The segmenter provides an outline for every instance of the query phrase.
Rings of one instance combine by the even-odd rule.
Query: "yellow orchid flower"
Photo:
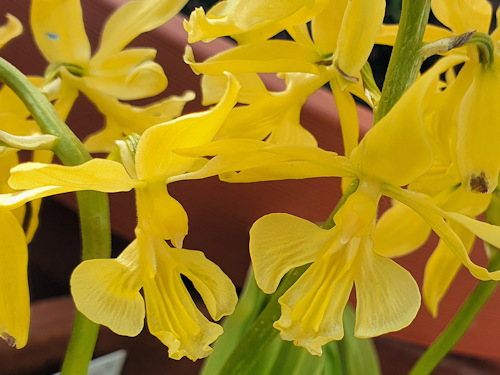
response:
[[[490,272],[470,260],[466,247],[455,228],[462,226],[472,233],[490,243],[500,244],[500,228],[470,218],[465,215],[445,210],[457,208],[446,205],[441,208],[424,194],[402,188],[429,171],[433,164],[433,153],[425,129],[424,122],[432,97],[438,86],[438,75],[465,59],[458,56],[451,56],[441,60],[417,80],[382,120],[368,132],[359,145],[352,151],[350,159],[320,149],[294,146],[280,146],[249,140],[242,141],[222,140],[188,150],[177,151],[187,155],[214,155],[201,169],[187,173],[181,179],[200,178],[218,173],[222,176],[236,174],[234,182],[327,176],[335,176],[360,179],[359,187],[334,217],[336,226],[328,231],[302,219],[286,214],[272,214],[259,219],[251,229],[250,251],[257,282],[265,292],[273,292],[286,272],[292,268],[311,263],[310,267],[280,300],[282,315],[275,325],[281,332],[282,337],[306,348],[313,354],[321,355],[321,346],[329,341],[342,338],[343,332],[341,316],[354,282],[356,286],[357,299],[355,336],[371,337],[403,328],[412,321],[420,305],[420,296],[416,283],[407,272],[391,260],[375,251],[373,236],[379,199],[383,194],[400,202],[421,217],[436,232],[458,260],[466,266],[475,277],[483,280],[500,279],[500,271]]]
[[[71,280],[71,290],[77,308],[94,322],[105,325],[120,335],[135,336],[142,331],[146,311],[149,331],[161,340],[169,349],[169,356],[174,359],[179,359],[185,356],[192,360],[203,358],[210,354],[212,350],[209,345],[224,331],[219,325],[211,322],[198,310],[181,278],[181,274],[191,280],[203,299],[212,318],[216,321],[233,312],[237,300],[236,291],[231,281],[218,266],[206,259],[202,252],[168,247],[163,239],[151,235],[137,227],[136,232],[137,238],[127,247],[117,259],[102,259],[85,261],[74,270]],[[140,292],[142,288],[144,292],[144,299]]]
[[[476,194],[467,191],[461,183],[454,154],[454,149],[450,146],[457,130],[453,127],[458,111],[453,109],[457,94],[461,96],[470,83],[469,66],[467,65],[457,78],[443,91],[433,96],[430,111],[430,115],[425,123],[427,135],[431,145],[433,156],[433,165],[428,171],[410,184],[407,189],[424,194],[443,210],[462,214],[471,217],[476,217],[485,211],[491,200],[491,194]],[[416,250],[427,241],[431,228],[422,217],[401,203],[393,202],[393,206],[385,212],[377,223],[373,236],[375,246],[374,250],[381,255],[395,257],[406,255]],[[437,316],[439,304],[455,277],[461,265],[460,261],[447,246],[445,242],[441,240],[426,264],[423,286],[423,297],[425,304],[432,315]],[[471,251],[474,240],[474,236],[468,229],[449,221],[450,226],[463,242],[467,253]]]
[[[500,56],[498,48],[494,49],[491,63],[481,62],[476,46],[470,45],[465,47],[451,50],[449,54],[465,55],[470,58],[461,69],[456,79],[461,81],[459,89],[455,90],[453,101],[441,110],[452,114],[452,123],[455,127],[453,151],[462,185],[468,190],[478,193],[490,193],[497,187],[500,168],[500,160],[495,151],[500,147],[497,126],[500,116],[497,104],[500,93],[498,86],[500,78],[500,64],[498,60]],[[433,0],[431,4],[432,11],[436,17],[446,28],[434,26],[427,26],[423,42],[431,42],[443,38],[450,37],[473,31],[488,34],[493,14],[493,8],[488,0]],[[397,26],[384,26],[377,38],[377,43],[393,45],[397,30]],[[500,39],[500,30],[498,26],[490,35],[492,44],[496,45]],[[496,18],[500,20],[500,12],[497,8]]]
[[[117,100],[132,100],[150,97],[161,93],[167,86],[167,79],[161,66],[153,61],[156,55],[156,49],[125,47],[140,34],[153,30],[166,22],[181,10],[188,0],[172,0],[166,1],[152,0],[130,1],[118,8],[110,17],[104,27],[98,49],[92,54],[83,23],[80,0],[33,0],[31,8],[31,25],[35,41],[42,54],[50,64],[46,73],[47,87],[60,92],[59,97],[66,107],[70,107],[80,91],[94,101],[108,120],[108,128],[93,137],[90,147],[92,151],[105,152],[111,148],[109,138],[119,133],[111,123],[118,124],[127,110],[133,118],[135,110],[129,107],[120,107]],[[156,107],[162,107],[161,114],[155,124],[177,117],[185,102],[192,99],[192,94],[188,94],[183,97],[169,98],[157,103]],[[115,102],[117,105],[105,106],[103,102]],[[154,116],[144,121],[150,126]],[[172,101],[178,102],[175,106],[170,105]],[[123,133],[128,134],[126,124]]]
[[[364,99],[365,95],[360,79],[360,70],[365,63],[370,53],[384,14],[385,2],[379,0],[367,2],[341,1],[319,1],[309,7],[297,8],[297,2],[287,3],[286,14],[302,15],[302,9],[309,9],[308,17],[300,22],[294,22],[300,18],[286,18],[281,21],[274,19],[281,17],[279,13],[269,12],[267,22],[256,22],[244,11],[236,13],[240,2],[225,2],[224,6],[214,8],[205,17],[201,8],[195,11],[185,26],[194,42],[200,38],[227,35],[234,37],[241,45],[218,54],[202,62],[196,62],[189,46],[186,50],[185,60],[198,75],[219,76],[225,71],[240,75],[246,75],[247,79],[242,84],[244,93],[246,84],[255,89],[256,84],[250,82],[251,77],[256,77],[255,73],[287,73],[287,90],[273,95],[273,101],[252,102],[248,108],[235,109],[234,117],[246,116],[255,110],[259,116],[249,116],[258,119],[265,110],[265,119],[272,118],[274,105],[295,110],[294,117],[298,116],[303,101],[312,93],[329,82],[338,106],[344,138],[344,151],[347,156],[358,143],[357,112],[351,92]],[[312,145],[311,140],[300,126],[284,127],[267,141],[282,144]],[[260,135],[273,134],[273,129],[264,122],[249,124],[250,129],[244,130],[243,135],[251,134],[250,138]],[[274,34],[268,34],[267,24],[283,27],[294,40],[265,40]],[[232,131],[228,129],[233,125],[229,123],[223,127],[231,134],[243,131],[237,123]],[[203,89],[204,96],[214,97],[210,90],[219,91],[219,89]],[[362,37],[356,26],[361,19],[364,31]],[[275,4],[262,4],[262,10]],[[234,35],[236,28],[242,32]],[[310,32],[307,24],[310,20]],[[289,111],[285,117],[291,116]],[[244,103],[243,97],[239,102]],[[287,119],[284,124],[291,122]]]
[[[199,146],[211,140],[236,101],[239,85],[235,78],[230,77],[226,93],[219,104],[207,111],[184,116],[172,121],[152,127],[145,131],[139,142],[128,149],[123,141],[120,148],[122,163],[104,159],[95,159],[73,167],[39,163],[24,163],[12,168],[9,183],[13,188],[25,190],[0,195],[0,207],[5,210],[16,208],[29,201],[51,195],[73,191],[92,190],[107,192],[117,192],[135,189],[136,195],[138,222],[136,230],[137,238],[117,260],[94,260],[82,263],[75,273],[72,282],[76,304],[80,310],[98,323],[105,324],[119,334],[133,336],[141,331],[144,319],[144,302],[138,290],[144,290],[151,332],[169,347],[172,359],[187,356],[194,360],[210,354],[209,344],[223,332],[220,327],[204,319],[181,284],[180,273],[190,278],[204,300],[213,318],[218,319],[233,312],[237,299],[236,292],[230,281],[217,266],[205,259],[202,253],[180,249],[188,230],[187,215],[180,203],[169,195],[165,185],[192,168],[199,159],[175,154],[174,149]],[[165,240],[169,240],[175,248],[168,247]]]

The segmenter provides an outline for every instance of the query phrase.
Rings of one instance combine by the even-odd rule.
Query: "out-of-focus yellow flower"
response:
[[[343,336],[341,316],[354,282],[358,303],[356,310],[357,319],[355,336],[369,337],[400,329],[411,323],[419,307],[420,299],[417,285],[408,273],[391,260],[375,252],[372,238],[379,199],[384,195],[399,201],[422,217],[460,261],[480,280],[500,279],[500,271],[490,273],[470,260],[466,246],[455,230],[461,226],[490,243],[500,244],[500,228],[470,218],[465,215],[444,210],[452,207],[444,204],[442,209],[424,194],[402,188],[418,179],[433,166],[433,152],[424,127],[424,118],[429,115],[428,109],[438,85],[439,74],[463,61],[463,57],[451,56],[441,60],[412,86],[381,121],[369,131],[357,147],[352,151],[350,159],[315,148],[270,145],[263,142],[222,140],[190,150],[181,150],[186,155],[214,155],[205,166],[182,177],[199,178],[213,174],[218,169],[222,177],[235,172],[237,182],[327,176],[347,177],[361,180],[358,189],[347,201],[334,218],[336,226],[328,231],[302,219],[284,214],[273,214],[259,219],[252,228],[250,250],[257,282],[266,293],[274,291],[283,275],[292,268],[313,263],[304,274],[280,300],[283,315],[275,324],[283,337],[305,347],[313,354],[320,354],[322,345]]]
[[[10,14],[6,14],[7,23],[1,26],[0,27],[0,49],[12,39],[18,36],[22,33],[23,29],[21,22],[17,18]]]
[[[187,0],[174,0],[164,1],[154,0],[130,1],[116,10],[105,24],[98,49],[92,54],[83,23],[80,0],[33,0],[31,10],[31,25],[37,46],[50,64],[45,77],[51,82],[52,90],[58,90],[57,85],[60,84],[60,101],[66,101],[65,105],[71,107],[79,89],[95,102],[110,101],[114,99],[131,100],[155,96],[167,87],[167,79],[161,66],[153,61],[156,55],[156,50],[151,48],[125,48],[129,43],[140,34],[154,29],[163,24],[175,15],[185,4]],[[108,128],[94,137],[91,143],[92,151],[109,151],[112,145],[108,138],[112,135]],[[108,120],[117,124],[124,109],[117,110],[115,106],[107,107],[98,105]],[[161,102],[156,105],[163,108],[156,124],[173,118],[179,115],[178,106],[165,111],[168,106]],[[181,99],[185,102],[192,99],[192,94],[188,95]],[[133,117],[133,108],[126,108]],[[121,132],[128,134],[125,127]],[[63,81],[58,82],[57,76]],[[150,123],[155,116],[151,116]]]
[[[222,333],[222,329],[204,319],[181,284],[181,273],[192,280],[196,288],[203,297],[211,315],[216,319],[233,312],[237,299],[235,288],[219,268],[204,258],[201,253],[181,249],[183,240],[188,230],[187,215],[180,203],[168,194],[166,184],[193,168],[198,158],[176,154],[173,150],[199,146],[211,140],[236,101],[239,85],[234,78],[230,77],[226,93],[219,104],[207,111],[184,116],[166,123],[154,126],[146,130],[138,143],[129,148],[123,143],[120,151],[123,164],[112,160],[94,159],[78,166],[66,166],[37,163],[25,163],[12,168],[9,183],[13,188],[26,190],[0,195],[0,208],[13,209],[28,201],[50,195],[73,191],[92,190],[105,192],[136,191],[138,222],[136,232],[138,237],[117,260],[86,261],[78,268],[72,281],[75,302],[80,311],[99,323],[106,325],[119,334],[133,336],[140,332],[144,323],[144,303],[138,290],[144,289],[151,332],[170,348],[170,357],[179,358],[185,355],[194,360],[210,354],[209,344]],[[171,241],[175,248],[166,245],[165,240]]]

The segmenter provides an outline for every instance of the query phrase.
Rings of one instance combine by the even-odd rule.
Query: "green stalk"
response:
[[[499,281],[480,281],[477,285],[448,326],[423,354],[411,370],[409,375],[419,375],[430,374],[432,371],[456,344],[467,330],[479,312],[493,294],[498,286]],[[488,269],[490,271],[494,271],[500,269],[500,251],[497,250],[494,256],[491,260]]]
[[[413,367],[410,373],[412,375],[429,374],[455,345],[465,333],[479,312],[489,299],[494,293],[498,285],[499,281],[479,281],[477,285],[455,316],[438,338],[435,340]],[[500,196],[497,190],[492,195],[490,204],[485,213],[486,222],[496,225],[500,225]],[[485,250],[490,259],[488,270],[493,271],[500,269],[500,251],[489,244],[485,243]]]
[[[404,93],[416,79],[423,61],[423,55],[421,52],[423,36],[428,21],[430,10],[430,0],[403,0],[401,17],[399,25],[399,29],[394,46],[385,79],[378,108],[374,111],[374,124],[384,117]]]
[[[65,165],[75,165],[82,164],[92,158],[84,148],[81,142],[67,126],[57,113],[48,99],[16,68],[5,60],[0,58],[0,80],[13,90],[26,106],[43,133],[57,136],[58,140],[53,148],[54,152]],[[108,194],[90,191],[77,192],[82,238],[82,259],[103,258],[109,258],[111,253],[111,234],[109,214]],[[80,313],[76,312],[72,335],[63,365],[62,375],[85,375],[95,347],[99,326],[89,320]]]

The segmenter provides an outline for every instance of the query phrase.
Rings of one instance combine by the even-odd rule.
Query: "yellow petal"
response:
[[[424,218],[433,230],[450,249],[464,265],[468,268],[472,275],[481,280],[500,280],[500,271],[489,272],[486,268],[477,265],[471,260],[465,247],[462,241],[449,225],[445,221],[442,217],[446,217],[458,222],[474,233],[483,237],[489,242],[500,244],[500,228],[486,223],[479,222],[461,215],[442,211],[425,197],[418,193],[393,187],[386,185],[383,194],[398,200],[411,208]]]
[[[71,192],[77,190],[72,187],[46,186],[32,189],[11,193],[0,194],[0,207],[4,209],[12,210],[21,206],[30,201],[42,198],[49,196]]]
[[[291,72],[298,72],[314,74],[319,74],[318,64],[322,59],[315,49],[292,41],[280,40],[270,40],[268,41],[258,42],[232,48],[207,59],[204,62],[198,63],[194,60],[194,56],[191,47],[187,46],[184,57],[184,61],[189,64],[196,74],[221,75],[224,71],[228,71],[233,74],[256,73]]]
[[[426,264],[423,285],[423,294],[425,304],[430,313],[435,317],[438,315],[438,307],[441,300],[449,288],[462,264],[459,260],[443,241],[440,241],[438,245],[430,257]],[[471,251],[474,240],[474,234],[463,227],[454,223],[449,224],[458,235],[462,241],[468,253]]]
[[[93,190],[107,192],[113,192],[128,191],[142,184],[142,182],[130,178],[125,169],[121,164],[110,160],[102,159],[93,159],[83,164],[75,166],[65,166],[52,164],[34,163],[24,163],[14,167],[11,171],[11,177],[9,180],[9,185],[15,189],[32,189],[47,186],[56,186],[70,188],[68,191]]]
[[[28,338],[30,318],[30,303],[27,274],[28,252],[24,231],[15,217],[10,211],[0,210],[0,235],[2,239],[2,246],[0,246],[0,290],[2,291],[0,295],[0,337],[7,341],[10,346],[15,346],[19,349],[26,345]]]
[[[226,94],[216,106],[206,111],[182,116],[170,122],[152,127],[145,131],[138,145],[136,153],[136,167],[139,178],[147,180],[161,180],[165,181],[167,177],[182,173],[189,169],[196,159],[173,153],[173,149],[195,147],[211,141],[228,114],[236,103],[239,85],[233,76],[229,76]]]
[[[343,17],[349,0],[342,0],[340,1],[329,1],[323,10],[317,16],[312,19],[311,26],[311,33],[316,47],[322,55],[332,54],[337,48],[338,39]]]
[[[179,272],[190,280],[202,298],[211,316],[215,320],[220,320],[223,316],[231,314],[234,310],[238,299],[235,288],[232,282],[216,264],[207,259],[201,251],[170,248],[169,254],[178,266]]]
[[[365,245],[365,250],[361,256],[359,272],[355,274],[354,279],[357,300],[356,313],[355,336],[362,338],[372,337],[391,332],[400,330],[409,325],[415,317],[420,307],[420,292],[417,284],[409,272],[393,261],[377,254],[372,251],[369,243]]]
[[[324,6],[325,1],[303,0],[296,0],[273,2],[259,0],[248,2],[237,0],[228,0],[217,3],[206,15],[202,8],[197,8],[191,13],[189,21],[184,21],[184,27],[188,33],[188,40],[190,44],[200,40],[208,40],[222,36],[231,36],[242,43],[254,40],[261,40],[266,39],[291,26],[308,21],[314,14]]]
[[[249,104],[263,98],[270,97],[270,95],[265,85],[259,75],[254,73],[236,75],[236,79],[241,85],[238,97],[238,103]],[[226,90],[227,82],[226,76],[219,76],[203,75],[201,78],[201,84],[203,100],[202,104],[205,106],[218,103],[223,96]]]
[[[150,332],[161,340],[169,349],[169,357],[176,359],[186,356],[193,361],[207,356],[213,351],[209,345],[223,332],[222,327],[207,320],[195,305],[181,278],[181,272],[177,264],[169,255],[169,251],[165,244],[163,251],[157,251],[157,272],[155,278],[147,281],[144,287],[144,291],[146,302],[148,324]]]
[[[357,110],[357,106],[351,93],[341,87],[341,85],[336,78],[335,78],[330,81],[330,86],[334,95],[337,108],[339,115],[341,125],[344,150],[344,155],[349,157],[353,149],[358,146],[359,138],[359,126]]]
[[[387,211],[382,216],[378,221],[372,236],[374,243],[374,251],[378,254],[387,257],[394,257],[406,255],[420,248],[428,239],[431,229],[424,219],[414,211],[405,205],[397,202],[395,202],[393,206]]]
[[[358,75],[361,69],[367,60],[372,49],[378,32],[382,24],[385,13],[385,0],[374,0],[356,1],[350,0],[347,5],[343,18],[341,27],[339,31],[337,49],[335,52],[335,64],[342,73],[348,76],[354,77]],[[363,32],[358,32],[362,28]]]
[[[167,79],[161,66],[153,61],[156,54],[154,49],[142,49],[135,48],[121,51],[105,59],[97,62],[92,59],[88,73],[84,78],[89,86],[121,100],[134,100],[153,96],[162,92],[167,86]]]
[[[122,253],[117,259],[96,259],[84,261],[74,269],[71,279],[71,292],[77,308],[89,319],[96,323],[105,325],[117,334],[128,336],[137,336],[143,328],[145,315],[144,301],[140,293],[143,282],[140,276],[137,241],[135,239]]]
[[[173,245],[178,248],[182,248],[182,243],[188,231],[188,218],[184,209],[180,203],[169,195],[165,183],[149,184],[147,188],[137,189],[136,193],[137,201],[138,225],[145,231],[157,237],[172,241]]]
[[[432,154],[429,142],[425,134],[423,117],[424,105],[424,100],[427,93],[434,94],[439,74],[464,60],[459,56],[449,56],[438,61],[432,68],[419,78],[397,102],[387,115],[366,134],[358,147],[354,149],[351,155],[351,161],[368,175],[375,176],[381,180],[395,185],[402,186],[408,184],[430,168],[432,163]]]
[[[265,293],[271,293],[275,291],[282,277],[291,269],[313,262],[324,249],[325,245],[332,236],[332,232],[325,230],[306,220],[287,214],[269,214],[256,221],[250,230],[250,254],[257,283]]]
[[[62,62],[74,64],[85,67],[90,57],[90,45],[85,30],[83,22],[81,5],[79,0],[34,0],[31,4],[31,16],[30,20],[34,38],[38,47],[49,62]]]
[[[326,79],[322,77],[303,74],[290,74],[287,78],[287,88],[282,91],[270,93],[246,105],[235,108],[230,112],[226,120],[217,133],[215,139],[234,138],[246,138],[262,140],[275,144],[305,146],[316,147],[317,143],[313,135],[303,128],[300,122],[300,114],[303,106],[308,96],[324,85]]]
[[[102,32],[101,42],[98,50],[92,59],[99,60],[117,52],[121,50],[140,34],[153,30],[162,25],[177,14],[187,2],[187,0],[157,1],[156,0],[144,0],[140,1],[131,1],[123,5],[114,12],[107,21]]]
[[[500,146],[500,129],[496,125],[500,118],[500,109],[498,105],[500,98],[500,69],[493,67],[484,67],[480,63],[475,69],[473,82],[463,98],[458,114],[456,149],[457,166],[461,177],[462,183],[467,190],[482,193],[492,192],[497,185],[500,168],[500,156],[497,151]]]
[[[486,0],[432,0],[431,4],[432,10],[438,20],[457,34],[461,34],[471,31],[476,31],[488,33],[492,14],[492,8],[490,2]]]
[[[344,336],[343,323],[343,312],[347,303],[353,284],[352,272],[346,261],[345,252],[328,253],[324,258],[315,262],[279,300],[282,314],[279,320],[274,323],[274,327],[280,330],[281,337],[285,340],[293,341],[295,345],[305,347],[311,354],[321,356],[322,352],[322,346],[333,340],[339,340]]]
[[[20,35],[23,31],[23,27],[21,23],[17,18],[10,14],[6,14],[7,22],[5,25],[0,26],[0,49],[12,39]]]

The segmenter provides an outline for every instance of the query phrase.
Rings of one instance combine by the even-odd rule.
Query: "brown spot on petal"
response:
[[[346,79],[349,81],[354,82],[358,82],[359,80],[357,77],[348,75],[348,74],[343,71],[338,64],[339,63],[335,63],[335,67],[340,74]]]
[[[481,193],[488,193],[489,189],[488,186],[488,182],[487,180],[484,172],[481,172],[479,175],[475,176],[473,175],[471,176],[469,185],[472,192]]]
[[[0,335],[7,343],[10,347],[14,347],[16,345],[16,341],[15,338],[10,335],[6,333],[4,333]]]

